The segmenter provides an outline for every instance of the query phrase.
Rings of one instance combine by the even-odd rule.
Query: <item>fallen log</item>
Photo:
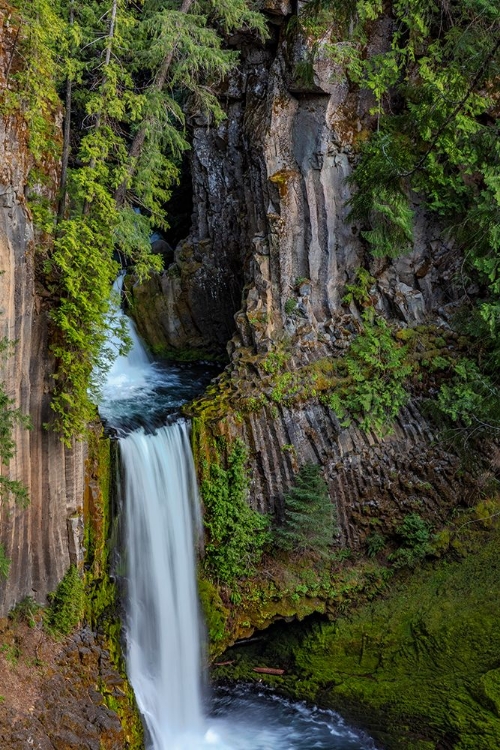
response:
[[[280,669],[264,667],[255,667],[257,668],[253,668],[253,671],[257,673],[273,675],[282,675],[286,672],[285,671],[284,669]]]

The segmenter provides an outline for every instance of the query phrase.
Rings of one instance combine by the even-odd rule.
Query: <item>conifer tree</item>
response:
[[[185,109],[204,115],[208,121],[220,122],[225,117],[213,88],[227,76],[238,60],[238,53],[223,47],[224,36],[238,29],[251,29],[263,39],[267,33],[263,16],[249,9],[247,0],[150,0],[146,0],[141,18],[142,48],[137,61],[143,76],[147,70],[151,82],[144,90],[144,107],[141,120],[134,133],[128,152],[127,175],[116,190],[115,197],[119,206],[131,200],[143,205],[155,215],[160,226],[163,219],[162,204],[168,196],[168,189],[178,176],[177,164],[180,156],[189,146],[184,134]]]
[[[282,525],[276,530],[276,540],[279,547],[287,551],[294,551],[299,553],[312,552],[321,555],[325,555],[333,541],[333,537],[336,530],[333,507],[329,494],[327,485],[322,475],[320,466],[312,463],[307,463],[300,468],[294,485],[284,497],[284,517]]]
[[[61,194],[53,247],[46,263],[47,282],[58,301],[53,317],[56,327],[52,350],[58,361],[52,403],[56,416],[55,425],[67,443],[84,433],[94,411],[89,391],[90,379],[106,341],[108,324],[107,309],[110,286],[118,267],[112,256],[116,247],[133,264],[140,279],[153,270],[159,270],[160,257],[152,255],[149,238],[153,230],[168,227],[165,206],[178,176],[182,153],[190,147],[185,131],[186,111],[203,113],[208,122],[219,122],[224,116],[213,89],[237,63],[237,53],[224,47],[225,35],[239,28],[249,28],[264,37],[266,25],[262,16],[248,8],[247,0],[145,0],[139,4],[122,0],[91,0],[83,4],[68,0],[56,0],[51,10],[48,0],[36,0],[37,14],[27,0],[18,0],[21,24],[33,17],[43,33],[37,34],[37,43],[54,66],[43,65],[40,76],[45,76],[37,88],[42,90],[56,70],[58,85],[65,90],[66,111],[62,160]],[[51,36],[51,23],[58,35]]]

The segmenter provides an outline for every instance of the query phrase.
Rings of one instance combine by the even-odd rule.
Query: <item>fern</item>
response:
[[[343,361],[348,377],[344,383],[329,397],[329,405],[346,427],[349,423],[351,418],[355,418],[364,430],[374,429],[377,433],[382,433],[390,429],[390,424],[408,399],[408,395],[405,385],[414,368],[408,358],[408,347],[403,345],[395,338],[389,325],[383,317],[374,317],[373,309],[364,312],[363,330],[352,343]]]

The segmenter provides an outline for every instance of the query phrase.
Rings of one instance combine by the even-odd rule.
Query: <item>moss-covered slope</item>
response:
[[[402,578],[384,598],[365,605],[350,617],[331,623],[321,622],[273,631],[266,644],[234,650],[235,664],[219,671],[219,675],[249,676],[254,665],[286,668],[285,677],[259,677],[298,697],[311,699],[339,710],[367,729],[380,740],[386,749],[439,750],[493,750],[500,747],[500,564],[498,553],[500,534],[498,530],[476,535],[475,550],[459,561],[443,561]]]

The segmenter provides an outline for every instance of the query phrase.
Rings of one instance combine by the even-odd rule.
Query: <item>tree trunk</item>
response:
[[[104,72],[110,64],[117,17],[118,7],[118,0],[113,0],[111,14],[109,31],[107,36],[105,60],[104,63]],[[94,129],[96,130],[100,127],[101,121],[101,111],[96,113],[96,119]],[[86,200],[84,204],[83,211],[84,215],[87,215],[89,211],[89,202]],[[105,88],[107,81],[107,77],[105,71],[101,88]],[[96,159],[92,158],[89,165],[92,170],[96,165]]]

